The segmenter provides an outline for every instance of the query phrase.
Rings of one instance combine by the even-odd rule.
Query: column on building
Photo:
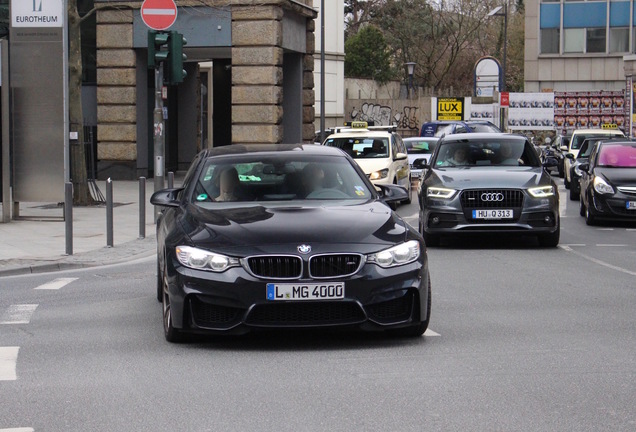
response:
[[[306,44],[307,44],[306,52],[303,57],[303,140],[307,142],[314,142],[316,129],[315,123],[315,101],[314,78],[314,69],[315,59],[314,55],[315,49],[315,18],[307,18]]]
[[[282,70],[283,58],[281,21],[283,16],[283,11],[279,6],[234,6],[232,10],[232,143],[281,143],[283,134],[282,117],[283,113],[282,102]]]
[[[131,179],[136,171],[137,148],[136,141],[136,59],[133,47],[133,10],[103,10],[97,12],[97,91],[98,141],[97,156],[99,161],[98,170],[98,177],[102,179],[109,177],[121,179]]]
[[[284,60],[283,35],[284,3],[274,1],[248,5],[234,5],[232,9],[232,143],[283,143],[283,64]],[[314,136],[314,89],[313,65],[315,13],[309,6],[312,0],[305,0],[298,2],[285,4],[293,14],[297,14],[306,20],[307,52],[303,54],[302,136],[304,141],[311,142]]]

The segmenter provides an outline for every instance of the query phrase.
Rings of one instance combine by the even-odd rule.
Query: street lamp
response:
[[[409,78],[407,92],[407,98],[410,98],[410,93],[413,86],[413,80],[414,70],[416,63],[414,62],[408,62],[404,64],[407,66],[408,78]]]
[[[503,68],[502,72],[503,76],[502,83],[500,91],[506,91],[506,76],[507,54],[507,37],[508,15],[508,0],[505,0],[504,5],[496,7],[487,14],[487,17],[498,16],[504,16],[504,30],[503,53]],[[500,11],[503,9],[503,12]]]

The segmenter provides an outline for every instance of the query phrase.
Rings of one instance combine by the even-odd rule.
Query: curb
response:
[[[96,267],[124,263],[132,260],[151,256],[156,254],[156,240],[154,235],[139,239],[133,240],[111,248],[104,247],[99,249],[89,251],[70,256],[64,255],[57,257],[57,261],[51,262],[51,258],[43,259],[20,259],[0,261],[0,277],[56,272],[60,271]],[[111,258],[107,255],[113,255]]]

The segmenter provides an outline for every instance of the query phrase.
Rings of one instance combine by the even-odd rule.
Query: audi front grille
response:
[[[299,279],[302,275],[303,267],[301,258],[297,256],[275,255],[267,255],[265,256],[254,256],[246,259],[248,269],[254,276],[263,278],[274,279]]]
[[[317,255],[310,257],[309,266],[310,277],[318,279],[323,278],[332,278],[349,276],[357,272],[363,263],[362,256],[358,254],[331,254],[327,255]]]
[[[485,209],[492,208],[511,209],[523,207],[523,200],[524,196],[522,191],[518,190],[498,189],[484,189],[482,190],[467,190],[462,192],[461,197],[461,204],[464,209]]]

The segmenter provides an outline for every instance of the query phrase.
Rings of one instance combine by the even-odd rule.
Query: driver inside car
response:
[[[325,174],[322,168],[316,164],[310,163],[303,168],[302,173],[302,195],[306,197],[313,192],[323,188]]]

